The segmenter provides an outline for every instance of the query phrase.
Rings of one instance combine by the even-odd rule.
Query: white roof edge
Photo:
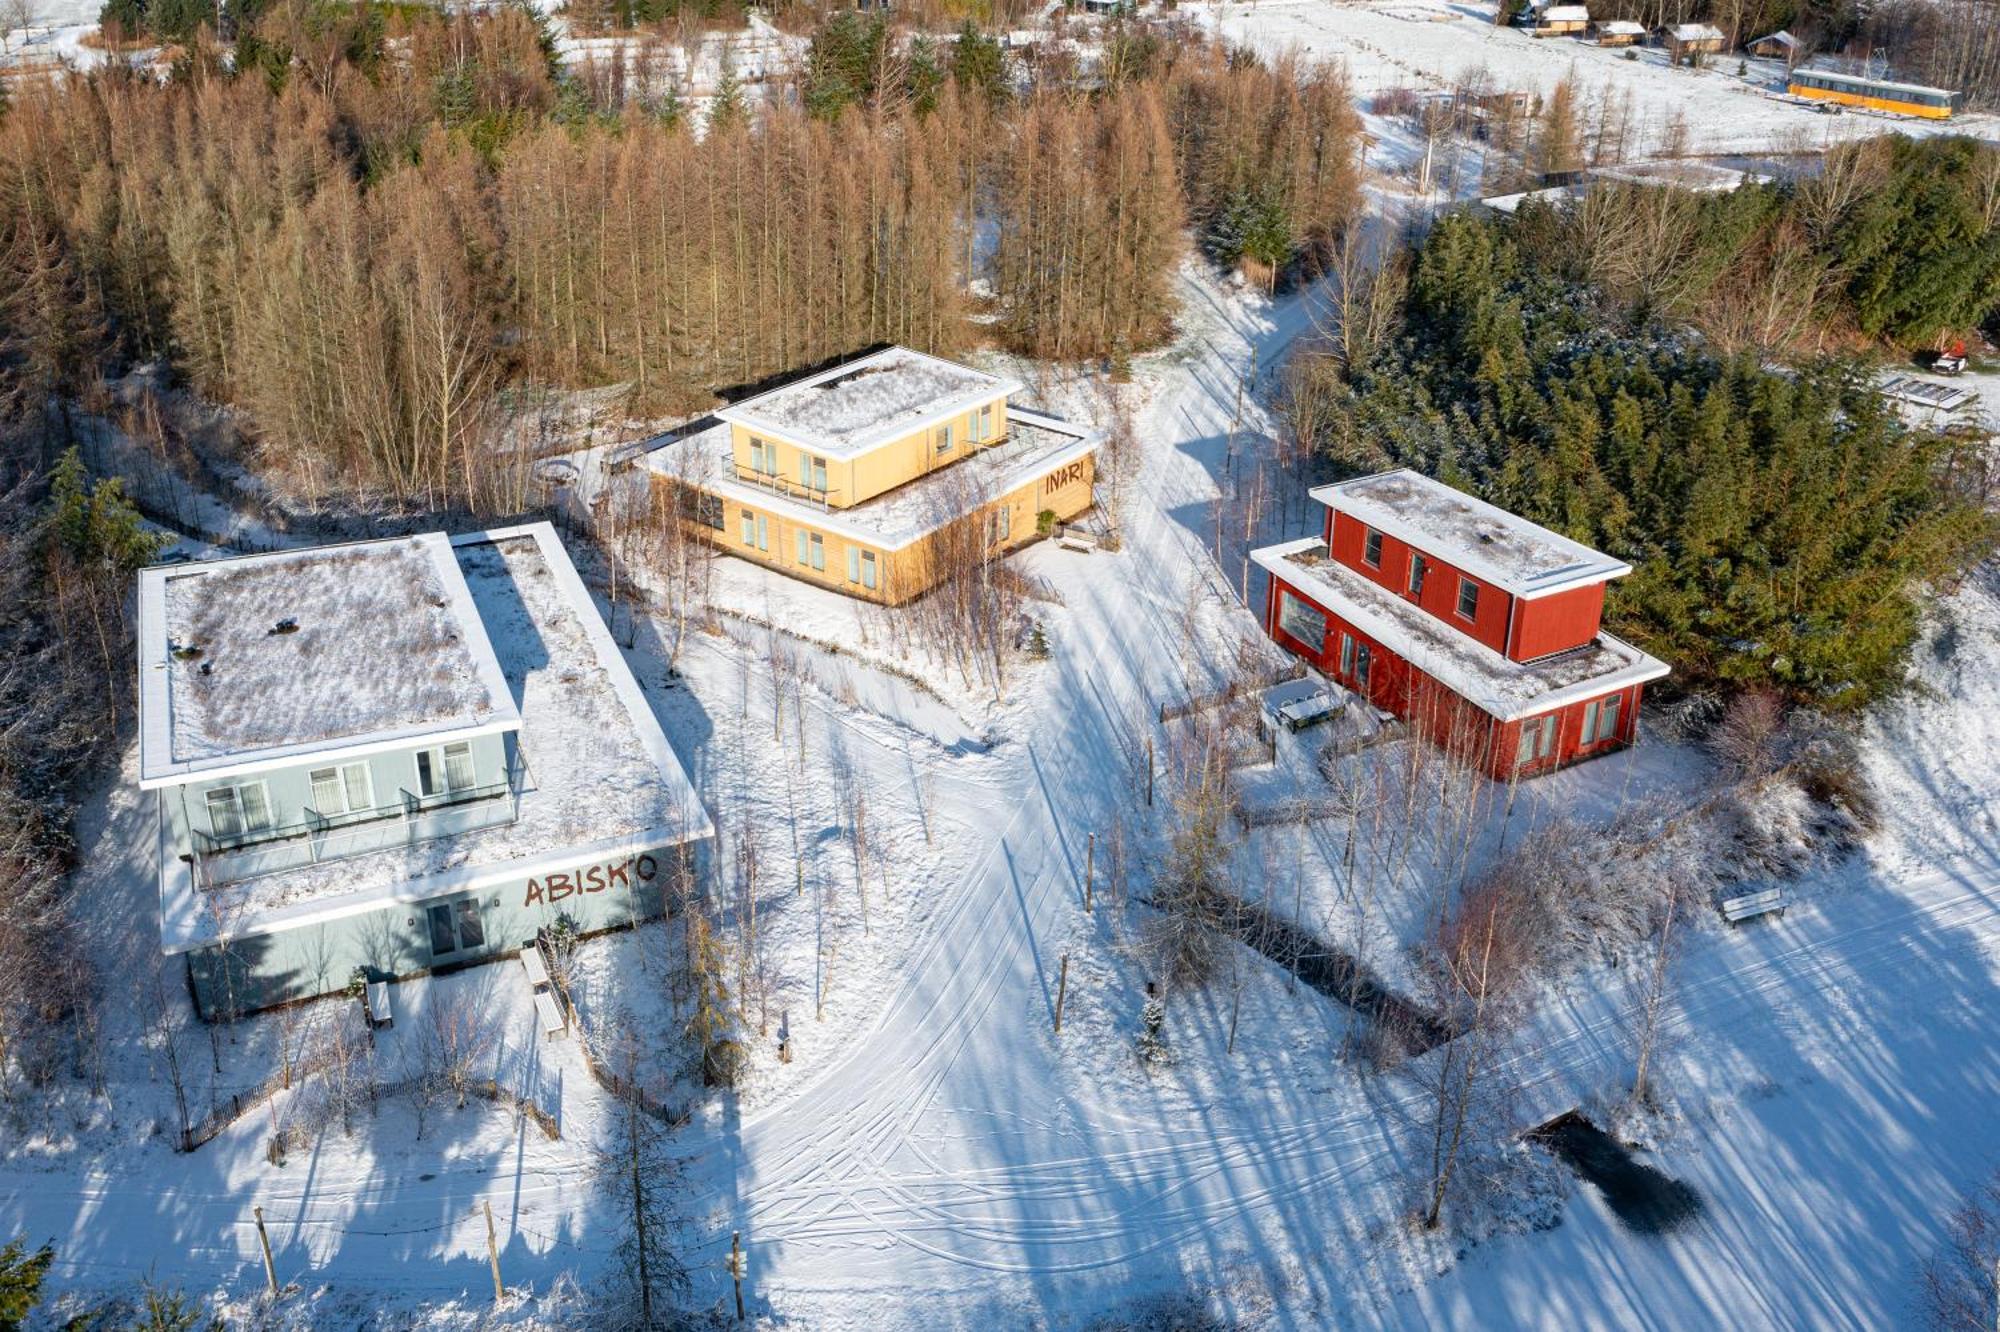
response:
[[[898,344],[788,382],[713,411],[715,418],[834,459],[851,460],[877,447],[925,429],[990,397],[1008,397],[1026,387],[1014,377],[995,374]],[[858,434],[855,442],[840,446],[755,416],[755,404],[771,396],[854,372],[895,353],[906,355],[985,378],[990,384],[976,395],[969,391],[940,401],[944,404],[905,423],[874,427]]]
[[[1527,703],[1513,706],[1502,704],[1476,690],[1463,687],[1464,682],[1436,673],[1422,660],[1411,660],[1410,664],[1433,676],[1487,714],[1504,723],[1544,713],[1567,704],[1664,677],[1672,670],[1667,664],[1623,640],[1601,630],[1598,636],[1634,654],[1635,660],[1623,668],[1545,692]],[[1325,545],[1315,536],[1251,550],[1251,559],[1268,573],[1289,583],[1298,575],[1287,566],[1290,556]],[[1400,636],[1400,631],[1386,636],[1374,624],[1377,614],[1342,601],[1340,610],[1354,621],[1357,627],[1380,638]],[[1524,668],[1532,664],[1500,659]]]
[[[333,897],[295,903],[233,922],[232,927],[202,934],[195,929],[200,917],[183,874],[170,883],[162,878],[161,927],[162,952],[172,955],[276,932],[335,921],[398,904],[419,902],[452,893],[480,890],[504,882],[590,862],[705,840],[714,830],[698,799],[692,806],[700,822],[685,829],[658,826],[630,836],[561,849],[540,856],[445,870],[384,886]],[[181,899],[169,906],[169,893]]]
[[[1481,558],[1476,551],[1443,548],[1429,535],[1393,514],[1381,515],[1371,511],[1364,521],[1425,553],[1470,572],[1521,599],[1531,600],[1631,574],[1632,566],[1534,522],[1408,468],[1397,468],[1310,488],[1309,495],[1329,508],[1363,518],[1349,509],[1344,511],[1338,501],[1349,499],[1343,488],[1384,477],[1406,474],[1430,485],[1441,487],[1477,511],[1506,524],[1528,527],[1579,552],[1579,567],[1561,569],[1529,582]],[[1364,497],[1353,502],[1370,503]]]
[[[352,741],[331,742],[260,751],[257,755],[186,761],[165,772],[142,773],[138,785],[145,791],[234,776],[244,776],[297,766],[319,760],[340,761],[412,747],[421,743],[445,743],[520,730],[523,721],[511,707],[509,716],[475,724],[443,727],[416,727],[397,732],[386,732]]]
[[[270,770],[333,755],[353,756],[401,747],[419,739],[452,740],[520,728],[518,708],[462,572],[451,552],[457,539],[435,530],[405,535],[247,553],[184,564],[146,566],[137,573],[141,789],[155,789],[195,778]],[[253,562],[271,562],[345,549],[417,542],[431,558],[480,679],[492,704],[494,716],[485,722],[424,724],[186,760],[172,759],[172,710],[164,591],[173,578],[206,576],[222,566]]]

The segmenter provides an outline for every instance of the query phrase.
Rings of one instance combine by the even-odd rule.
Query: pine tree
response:
[[[37,1250],[28,1251],[24,1237],[18,1237],[0,1249],[0,1332],[16,1332],[25,1325],[26,1317],[38,1305],[46,1276],[54,1260],[53,1246],[46,1243]]]

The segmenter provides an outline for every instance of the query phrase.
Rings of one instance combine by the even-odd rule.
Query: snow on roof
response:
[[[1670,185],[1694,191],[1712,192],[1733,190],[1747,184],[1770,180],[1767,175],[1694,159],[1666,159],[1657,161],[1622,164],[1592,169],[1595,178],[1644,185]]]
[[[1820,68],[1802,68],[1793,71],[1792,77],[1796,80],[1802,75],[1859,88],[1864,88],[1888,92],[1954,97],[1959,95],[1956,91],[1934,86],[1891,81]]]
[[[1628,574],[1630,565],[1407,468],[1314,488],[1310,493],[1321,502],[1520,597],[1535,597]]]
[[[339,919],[396,902],[411,902],[709,837],[713,830],[697,794],[553,528],[538,523],[452,537],[451,553],[497,654],[504,692],[521,698],[519,744],[526,772],[514,822],[283,871],[197,892],[171,838],[161,836],[162,945],[170,952]]]
[[[1753,46],[1768,43],[1777,43],[1788,48],[1797,49],[1800,45],[1800,41],[1787,30],[1780,30],[1755,39],[1752,43]]]
[[[1973,400],[1976,395],[1972,390],[1963,387],[1941,384],[1908,376],[1895,376],[1883,382],[1879,391],[1886,397],[1894,401],[1942,413],[1954,412]]]
[[[446,536],[431,532],[414,537],[289,551],[141,571],[139,578],[141,781],[144,786],[280,764],[311,754],[383,747],[421,737],[511,729],[520,719]]]
[[[1724,33],[1719,29],[1706,23],[1684,23],[1670,26],[1668,30],[1674,40],[1683,42],[1700,41],[1724,41]]]
[[[1555,205],[1577,200],[1583,197],[1584,189],[1575,185],[1545,187],[1535,190],[1488,197],[1479,200],[1480,206],[1497,213],[1512,215],[1517,214],[1520,208],[1529,201],[1537,201]]]
[[[1539,17],[1541,23],[1564,22],[1587,22],[1590,16],[1588,8],[1583,5],[1557,5],[1542,10]]]
[[[978,404],[1019,390],[1021,384],[902,347],[892,347],[720,409],[717,417],[819,452],[846,457],[907,435]]]
[[[1271,574],[1350,622],[1353,627],[1501,721],[1514,720],[1613,690],[1663,677],[1670,671],[1666,663],[1602,631],[1587,645],[1529,662],[1516,662],[1468,637],[1390,591],[1328,558],[1325,543],[1314,537],[1252,551],[1252,558]]]
[[[1627,36],[1643,36],[1646,30],[1642,24],[1628,20],[1599,21],[1597,27],[1600,34]]]
[[[991,500],[1098,449],[1101,432],[1015,406],[1007,411],[1007,436],[1003,442],[977,451],[878,496],[847,508],[824,508],[738,477],[731,462],[728,428],[723,424],[662,442],[643,459],[649,469],[724,498],[750,504],[820,530],[884,550],[903,548]]]

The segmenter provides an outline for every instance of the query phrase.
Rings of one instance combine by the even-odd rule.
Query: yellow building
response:
[[[696,529],[724,551],[812,582],[883,604],[901,604],[933,586],[946,570],[1000,554],[1036,538],[1046,521],[1067,521],[1091,507],[1098,432],[1010,404],[1020,383],[897,346],[729,405],[645,455],[658,497],[697,519]]]

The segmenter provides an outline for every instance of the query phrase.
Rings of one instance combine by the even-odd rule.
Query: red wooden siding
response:
[[[1330,510],[1328,550],[1332,559],[1410,601],[1433,616],[1497,652],[1506,651],[1510,595],[1501,588],[1474,577],[1472,581],[1480,587],[1475,618],[1469,622],[1457,613],[1461,577],[1471,577],[1451,564],[1383,532],[1380,567],[1371,566],[1363,559],[1367,526],[1351,515]],[[1428,567],[1421,595],[1412,598],[1407,591],[1412,554],[1422,553]]]
[[[1516,660],[1527,660],[1580,646],[1591,641],[1599,630],[1606,586],[1600,582],[1538,598],[1520,600],[1514,609],[1515,623],[1508,655]]]
[[[1456,753],[1498,781],[1513,777],[1522,726],[1536,717],[1504,723],[1387,650],[1320,603],[1273,576],[1268,585],[1265,627],[1275,641],[1376,705],[1410,721],[1436,743]],[[1556,740],[1549,756],[1521,767],[1520,777],[1529,777],[1629,744],[1635,736],[1642,686],[1633,685],[1551,710],[1558,719]],[[1327,626],[1324,644],[1317,650],[1295,638],[1279,624],[1279,599],[1288,595],[1323,614]],[[1585,747],[1580,741],[1587,706],[1615,695],[1621,700],[1616,734]],[[1370,677],[1365,691],[1353,677],[1340,672],[1342,634],[1368,645],[1371,655]],[[1386,535],[1384,566],[1388,560]]]

